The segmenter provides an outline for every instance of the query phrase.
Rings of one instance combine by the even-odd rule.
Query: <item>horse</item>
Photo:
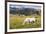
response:
[[[29,24],[33,22],[35,22],[36,19],[34,17],[32,18],[26,18],[23,23],[24,26],[25,23]]]

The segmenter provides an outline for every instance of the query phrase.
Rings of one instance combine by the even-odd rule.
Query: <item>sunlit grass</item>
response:
[[[13,15],[9,16],[10,18],[10,23],[9,21],[10,25],[10,29],[16,29],[27,28],[37,28],[41,27],[41,17],[39,16],[35,16],[37,17],[35,22],[34,23],[26,24],[22,25],[25,18],[31,18],[33,16],[18,16]]]

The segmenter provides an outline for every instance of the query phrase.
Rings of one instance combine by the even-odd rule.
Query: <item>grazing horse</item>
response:
[[[26,18],[23,23],[23,26],[26,22],[28,24],[34,22],[35,20],[34,16],[33,18]]]

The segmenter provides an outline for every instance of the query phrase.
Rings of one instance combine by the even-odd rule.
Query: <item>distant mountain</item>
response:
[[[22,8],[10,7],[10,10],[16,11],[17,10],[24,10],[27,9],[25,10],[36,11],[41,9],[29,8]]]
[[[40,14],[41,9],[40,11],[40,9],[28,8],[14,8],[16,7],[12,8],[14,7],[10,7],[10,13],[13,14],[20,14],[29,15],[36,14]]]

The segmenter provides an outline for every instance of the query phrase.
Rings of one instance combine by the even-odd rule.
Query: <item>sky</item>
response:
[[[37,9],[41,9],[41,6],[29,5],[18,5],[10,4],[10,7],[13,8],[32,8]]]

